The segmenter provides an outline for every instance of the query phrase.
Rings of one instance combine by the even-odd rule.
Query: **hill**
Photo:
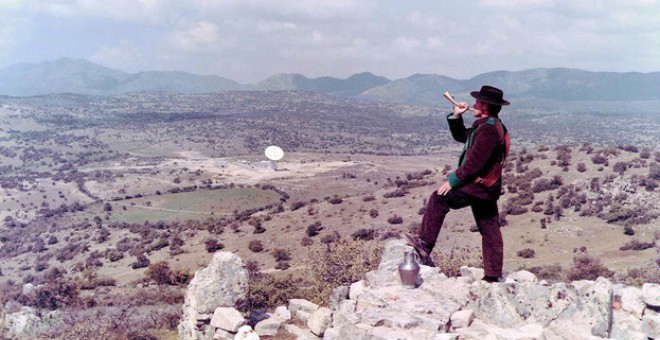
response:
[[[394,103],[422,105],[439,105],[446,104],[440,93],[450,91],[459,99],[470,101],[469,92],[487,84],[503,88],[507,97],[520,107],[561,107],[588,102],[587,106],[608,107],[609,103],[622,103],[626,106],[635,101],[660,101],[660,72],[639,73],[590,72],[582,70],[563,68],[542,68],[519,71],[497,71],[481,74],[469,79],[457,79],[435,74],[417,74],[393,81],[367,72],[356,74],[344,79],[330,77],[308,78],[300,74],[278,74],[254,84],[240,84],[232,80],[216,76],[203,76],[182,72],[147,71],[134,74],[113,70],[85,60],[74,60],[66,58],[50,62],[17,64],[0,70],[0,95],[27,96],[55,93],[68,93],[106,95],[145,91],[165,91],[194,94],[215,92],[252,90],[257,91],[277,91],[282,90],[305,91]],[[640,105],[642,110],[651,110],[650,105]]]

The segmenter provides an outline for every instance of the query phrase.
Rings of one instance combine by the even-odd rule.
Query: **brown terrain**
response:
[[[100,315],[122,305],[128,312],[127,320],[163,304],[150,323],[129,323],[135,328],[167,330],[175,327],[186,284],[197,269],[205,266],[215,250],[231,251],[240,255],[253,271],[279,278],[308,278],[319,253],[340,240],[362,242],[365,249],[418,227],[426,198],[455,166],[462,146],[450,140],[442,112],[434,108],[364,102],[309,93],[287,91],[193,95],[142,93],[110,97],[93,97],[69,95],[0,100],[0,163],[2,194],[0,205],[0,280],[4,300],[45,310],[89,310]],[[513,150],[504,169],[505,194],[499,202],[505,241],[505,272],[525,268],[551,280],[580,279],[573,270],[579,258],[586,259],[601,273],[628,284],[659,281],[659,203],[660,157],[658,128],[641,135],[636,128],[646,117],[629,117],[618,125],[617,136],[598,128],[602,122],[581,117],[568,125],[564,116],[553,126],[550,113],[514,111],[501,115],[512,134]],[[451,212],[440,235],[434,260],[449,273],[462,265],[480,266],[480,239],[469,209]],[[271,144],[282,146],[286,154],[273,170],[262,151]],[[41,294],[25,294],[21,288],[30,282]]]

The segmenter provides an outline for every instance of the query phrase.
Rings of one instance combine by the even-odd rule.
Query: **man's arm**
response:
[[[477,177],[484,172],[484,168],[487,164],[496,148],[500,142],[500,137],[495,128],[487,125],[482,125],[475,133],[474,139],[471,147],[465,157],[465,161],[453,172],[449,176],[448,182],[451,188],[459,187],[467,183],[471,182]]]
[[[462,118],[462,114],[467,111],[468,107],[467,103],[461,102],[458,106],[454,106],[453,112],[447,115],[447,121],[453,138],[457,141],[461,143],[466,143],[468,136],[468,129],[465,128],[463,119]]]

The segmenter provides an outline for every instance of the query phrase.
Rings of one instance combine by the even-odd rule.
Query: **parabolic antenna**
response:
[[[265,156],[270,160],[274,161],[278,161],[282,159],[284,155],[284,151],[280,147],[273,145],[269,146],[265,149]]]

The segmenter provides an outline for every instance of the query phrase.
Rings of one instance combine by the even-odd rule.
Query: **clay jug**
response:
[[[403,262],[399,264],[398,269],[400,278],[402,285],[406,288],[416,288],[418,282],[420,267],[416,261],[420,259],[418,255],[415,251],[404,251],[404,257]]]

